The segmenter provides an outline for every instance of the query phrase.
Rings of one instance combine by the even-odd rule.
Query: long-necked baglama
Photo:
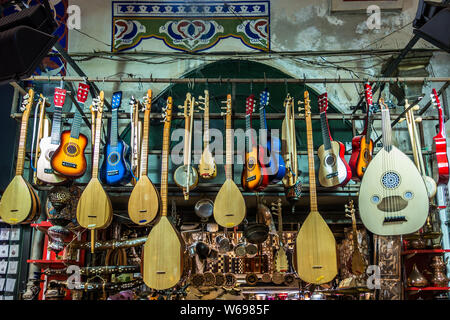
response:
[[[279,248],[276,253],[274,258],[275,262],[275,268],[277,272],[281,272],[283,273],[288,271],[289,267],[288,263],[288,259],[286,253],[283,242],[283,232],[282,209],[282,203],[280,197],[276,203],[272,203],[272,211],[277,213],[278,217],[278,232]]]
[[[392,144],[392,135],[389,110],[381,97],[379,101],[381,106],[382,118],[383,147],[375,156],[369,164],[362,180],[359,195],[359,208],[361,220],[367,229],[373,233],[380,235],[397,235],[413,233],[423,226],[428,215],[429,203],[426,187],[421,175],[411,159]]]
[[[161,216],[151,230],[144,246],[143,259],[143,279],[146,285],[151,288],[157,290],[164,290],[175,286],[181,278],[183,271],[183,256],[184,244],[180,235],[167,217],[168,209],[168,167],[169,155],[170,133],[172,113],[172,96],[167,99],[167,107],[165,108],[164,123],[163,144],[161,174]]]
[[[137,183],[134,187],[129,199],[128,206],[128,213],[131,220],[138,225],[144,225],[153,221],[157,215],[159,208],[159,195],[157,190],[148,176],[148,155],[149,133],[150,116],[152,101],[152,90],[148,89],[146,97],[144,97],[144,117],[143,134],[140,165],[140,170]]]
[[[297,235],[294,253],[295,254],[294,265],[298,275],[302,280],[309,283],[318,284],[326,283],[334,279],[337,273],[337,268],[336,245],[334,236],[330,229],[318,211],[317,203],[316,182],[314,163],[313,137],[312,130],[310,101],[308,91],[304,91],[304,109],[306,122],[307,136],[307,146],[309,174],[310,212],[300,229]]]
[[[40,207],[39,199],[31,186],[23,177],[26,143],[29,115],[34,102],[34,90],[31,88],[25,96],[24,95],[21,109],[23,110],[20,132],[19,145],[17,155],[16,172],[14,177],[5,190],[0,201],[0,218],[6,223],[13,225],[21,223],[27,223],[34,219],[39,211]]]
[[[226,180],[220,189],[214,201],[214,209],[213,213],[215,221],[221,226],[227,228],[231,228],[240,224],[246,216],[246,207],[244,199],[239,189],[233,180],[233,172],[232,168],[233,158],[233,141],[232,118],[231,120],[232,112],[232,101],[231,94],[228,93],[226,103],[226,163],[225,167],[226,175]]]
[[[352,254],[348,262],[347,267],[351,270],[353,274],[358,275],[365,273],[366,267],[365,262],[360,250],[358,242],[358,237],[356,223],[355,209],[354,207],[353,200],[350,200],[348,206],[346,203],[345,208],[346,216],[352,219],[352,230],[353,250]]]
[[[92,177],[82,194],[78,202],[77,209],[77,220],[81,227],[91,230],[91,241],[94,242],[96,229],[103,229],[109,226],[112,220],[113,214],[111,202],[107,194],[100,183],[98,175],[99,171],[99,165],[100,139],[101,133],[104,98],[104,92],[101,90],[99,97],[93,102],[96,114],[95,138],[92,165]],[[94,244],[91,247],[92,253],[94,249]]]
[[[210,150],[210,140],[209,117],[209,104],[210,106],[209,97],[209,90],[204,90],[204,96],[200,96],[198,102],[200,110],[203,110],[204,114],[203,120],[204,122],[203,145],[204,143],[203,152],[200,161],[198,169],[199,174],[201,178],[206,179],[210,179],[216,177],[217,171],[215,160]]]

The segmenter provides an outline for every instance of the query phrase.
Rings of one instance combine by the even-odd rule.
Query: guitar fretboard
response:
[[[71,134],[70,136],[75,139],[78,139],[80,134],[80,129],[82,120],[82,116],[80,112],[77,110],[76,109],[75,114],[72,124],[71,130]]]
[[[310,199],[310,205],[311,211],[317,211],[317,201],[316,184],[315,171],[314,160],[313,137],[312,130],[311,115],[306,113],[307,142],[308,159],[309,175]],[[307,113],[310,107],[305,107],[305,112]],[[309,103],[308,101],[304,104]]]
[[[233,142],[233,138],[231,112],[231,105],[229,109],[229,112],[227,112],[226,121],[226,179],[228,179],[232,180],[233,178],[232,166],[233,160],[232,148]],[[231,100],[231,96],[229,95],[228,94],[227,100]]]
[[[118,109],[114,109],[113,111],[112,109],[111,124],[111,130],[110,143],[112,147],[117,146],[118,138]]]
[[[325,150],[327,150],[331,149],[331,142],[330,131],[329,131],[327,119],[326,114],[327,113],[323,112],[321,113],[320,114],[321,126],[321,130],[322,134],[323,142]]]
[[[24,168],[25,150],[26,141],[28,124],[29,116],[29,111],[25,110],[22,117],[20,133],[19,144],[17,156],[16,173],[16,175],[22,175],[23,173]]]
[[[167,201],[168,181],[168,165],[169,151],[170,137],[171,121],[171,117],[172,99],[170,96],[168,99],[168,112],[165,124],[164,123],[163,142],[162,160],[161,173],[161,200],[162,204],[161,215],[163,216],[167,216],[168,200]]]

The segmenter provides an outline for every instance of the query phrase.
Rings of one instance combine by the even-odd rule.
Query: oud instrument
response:
[[[311,118],[311,110],[308,90],[304,94],[304,109],[306,122],[308,158],[310,194],[310,212],[300,229],[296,237],[294,265],[299,277],[304,281],[309,283],[318,284],[326,283],[334,279],[337,273],[337,268],[336,245],[334,236],[330,229],[318,211],[317,203],[316,182],[314,161],[313,138]]]
[[[363,223],[370,232],[380,235],[396,235],[412,233],[422,227],[427,218],[429,206],[427,192],[422,176],[412,161],[402,152],[392,144],[392,135],[389,110],[381,97],[380,102],[382,117],[383,148],[377,153],[370,163],[363,177],[359,194],[359,211]]]
[[[55,171],[51,164],[52,158],[54,154],[60,145],[61,141],[60,137],[61,133],[62,112],[62,108],[65,102],[66,94],[66,90],[62,88],[55,88],[54,97],[54,109],[52,125],[51,135],[40,140],[39,147],[41,152],[36,167],[37,173],[37,177],[40,181],[52,184],[60,184],[66,182],[67,178]]]
[[[433,177],[437,184],[447,184],[449,180],[449,164],[447,152],[446,136],[445,129],[443,111],[436,89],[432,88],[431,99],[434,105],[438,109],[439,119],[439,129],[437,135],[433,139],[433,146],[432,150],[435,155],[433,161]]]
[[[165,110],[164,121],[163,148],[161,174],[161,216],[151,230],[145,243],[143,253],[143,279],[146,285],[151,288],[157,290],[164,290],[175,286],[179,281],[183,273],[183,256],[184,244],[180,235],[167,217],[168,209],[168,161],[169,155],[170,133],[172,114],[172,99],[170,96],[167,101],[167,106]]]
[[[191,163],[192,159],[192,140],[194,116],[195,97],[194,99],[189,92],[187,94],[184,106],[178,106],[184,109],[185,125],[184,152],[184,164],[176,169],[174,175],[174,180],[177,185],[182,188],[185,200],[189,200],[189,191],[193,189],[197,186],[198,182],[198,173],[195,167],[193,167]]]
[[[318,177],[321,185],[325,187],[331,187],[344,186],[351,179],[352,173],[350,168],[344,157],[345,151],[345,147],[343,143],[333,140],[330,131],[327,118],[328,101],[327,96],[327,92],[319,96],[319,106],[323,143],[318,150],[318,155],[320,162]]]
[[[282,203],[280,198],[276,203],[272,203],[272,211],[277,213],[278,219],[278,232],[279,244],[279,248],[276,253],[274,258],[275,260],[275,268],[276,272],[282,273],[287,272],[289,268],[287,255],[286,254],[286,250],[283,243],[283,232],[282,209]]]
[[[366,103],[367,113],[365,121],[365,125],[363,131],[360,135],[353,137],[352,142],[352,152],[350,160],[349,165],[352,171],[352,179],[355,181],[360,181],[366,170],[368,165],[371,160],[373,156],[373,140],[370,138],[371,136],[373,117],[373,105],[372,88],[369,83],[365,83],[364,87],[365,91],[365,97]]]
[[[365,262],[361,253],[358,242],[358,237],[356,223],[355,209],[354,207],[353,200],[350,200],[348,206],[346,203],[345,208],[346,216],[352,218],[352,230],[353,250],[352,255],[350,261],[350,266],[353,274],[357,275],[364,274],[366,267]]]
[[[143,134],[141,154],[141,158],[140,162],[141,164],[137,182],[130,196],[128,204],[128,213],[131,220],[138,225],[144,225],[153,221],[156,217],[159,210],[159,195],[157,190],[148,176],[148,155],[149,133],[150,116],[152,101],[152,91],[150,88],[144,98],[144,117]]]
[[[93,103],[96,113],[95,138],[92,165],[92,177],[88,184],[85,188],[78,202],[76,215],[77,220],[81,227],[91,230],[91,241],[95,242],[95,230],[107,228],[112,221],[113,215],[111,202],[107,194],[103,188],[98,177],[99,171],[99,164],[100,142],[102,124],[102,120],[104,101],[104,92],[101,90],[99,97],[95,99]],[[91,251],[93,252],[95,246],[91,245]]]
[[[20,132],[19,145],[17,154],[16,171],[14,177],[5,190],[0,200],[0,218],[6,223],[13,225],[23,223],[28,223],[32,221],[37,217],[40,210],[40,202],[36,193],[29,183],[23,178],[27,132],[29,117],[34,100],[34,90],[31,88],[23,98],[21,109],[23,111]]]
[[[199,174],[201,178],[206,179],[210,179],[216,177],[217,173],[217,169],[216,165],[215,160],[210,150],[210,144],[209,115],[209,107],[210,103],[209,94],[209,90],[204,90],[204,96],[200,96],[198,101],[199,109],[204,112],[204,121],[203,148],[203,152],[200,161],[198,169]]]
[[[221,226],[227,228],[231,228],[240,224],[246,216],[246,208],[245,201],[239,189],[233,180],[233,172],[232,168],[233,158],[233,138],[232,121],[231,117],[232,113],[232,99],[230,94],[228,93],[226,103],[226,112],[224,113],[226,116],[226,163],[225,168],[226,174],[226,178],[225,182],[220,189],[215,199],[213,213],[215,221]]]
[[[74,117],[70,131],[66,130],[61,133],[61,142],[51,158],[51,165],[54,171],[66,177],[69,177],[75,179],[83,176],[87,169],[87,163],[85,155],[85,150],[88,142],[88,138],[84,134],[80,133],[82,118],[81,113],[77,110]],[[80,82],[77,94],[77,100],[80,105],[84,106],[89,93],[89,85]]]

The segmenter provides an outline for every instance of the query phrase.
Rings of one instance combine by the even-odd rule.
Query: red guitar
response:
[[[437,135],[433,139],[433,152],[435,153],[436,157],[433,162],[433,177],[438,184],[447,184],[449,180],[449,164],[447,154],[446,136],[444,124],[443,111],[436,91],[433,87],[431,97],[434,105],[438,108],[439,116],[439,131]]]

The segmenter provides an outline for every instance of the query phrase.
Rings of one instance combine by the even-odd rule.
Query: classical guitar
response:
[[[245,201],[239,189],[233,180],[233,172],[232,168],[233,158],[233,135],[231,114],[232,114],[232,99],[230,94],[228,94],[226,102],[226,163],[225,167],[226,175],[226,180],[220,189],[215,199],[213,213],[215,221],[221,226],[227,228],[231,228],[240,224],[246,216],[246,208]]]
[[[206,179],[210,179],[216,177],[217,171],[215,160],[210,150],[210,146],[209,145],[210,141],[209,118],[209,90],[204,90],[204,96],[200,96],[198,102],[200,110],[203,110],[204,114],[204,127],[203,142],[204,146],[198,169],[199,174],[201,178]]]
[[[346,203],[345,208],[346,216],[352,219],[352,231],[353,251],[350,260],[348,264],[353,274],[357,275],[364,274],[366,267],[364,259],[360,251],[358,241],[358,237],[356,223],[355,209],[354,207],[353,200],[350,200],[348,206]]]
[[[174,173],[174,181],[183,191],[184,196],[185,200],[189,200],[189,191],[195,189],[198,183],[198,173],[195,167],[193,167],[191,163],[192,157],[192,142],[193,130],[195,98],[192,97],[190,93],[188,93],[185,102],[184,106],[178,106],[184,109],[185,125],[184,152],[184,164],[176,169]]]
[[[318,150],[318,155],[320,162],[319,171],[318,175],[320,184],[325,187],[331,187],[344,186],[351,179],[352,173],[348,164],[344,157],[345,151],[345,147],[343,143],[333,140],[330,132],[326,114],[328,106],[327,92],[319,96],[319,105],[321,124],[323,143]]]
[[[373,233],[380,235],[395,235],[408,234],[416,231],[423,226],[428,215],[429,204],[426,187],[420,173],[409,157],[392,144],[392,137],[389,110],[381,97],[380,102],[382,118],[383,148],[377,153],[370,163],[363,177],[359,194],[359,210],[362,221],[366,228]]]
[[[29,183],[23,178],[27,132],[29,117],[34,100],[34,90],[31,88],[23,98],[21,109],[23,111],[21,125],[18,151],[17,155],[16,172],[14,177],[5,190],[0,200],[0,218],[6,223],[13,225],[21,223],[30,223],[37,215],[39,217],[40,203],[36,193]]]
[[[75,179],[83,176],[87,169],[87,163],[85,155],[85,150],[88,142],[88,138],[84,134],[80,133],[82,118],[81,113],[77,110],[74,117],[70,131],[68,130],[62,132],[61,137],[61,142],[58,148],[54,153],[51,159],[51,165],[54,171],[64,176]],[[89,85],[80,82],[77,94],[77,100],[80,105],[84,106],[89,93]]]
[[[62,108],[64,104],[66,96],[66,90],[62,88],[55,88],[54,97],[54,110],[53,117],[51,134],[49,137],[45,137],[40,140],[39,147],[41,151],[37,164],[37,177],[40,181],[53,184],[60,184],[66,182],[67,178],[55,171],[51,164],[52,158],[54,154],[60,145],[61,141],[60,137],[61,133],[61,120]]]
[[[152,101],[152,90],[148,89],[146,97],[143,98],[145,107],[144,114],[143,137],[142,141],[141,158],[140,162],[141,164],[137,182],[134,187],[129,199],[128,206],[128,213],[131,220],[138,225],[144,225],[153,221],[157,215],[159,208],[159,195],[157,190],[148,176],[148,155],[149,133],[150,116]]]
[[[275,266],[276,272],[287,272],[289,267],[288,260],[285,249],[283,243],[283,233],[282,210],[282,203],[280,197],[277,202],[272,204],[272,211],[276,212],[278,219],[278,230],[279,248],[276,253],[274,258],[275,262]]]
[[[267,133],[265,140],[260,136],[259,154],[258,159],[261,167],[264,167],[266,172],[263,171],[263,175],[265,172],[269,177],[263,176],[262,186],[264,186],[270,183],[275,184],[282,180],[286,173],[285,163],[281,153],[281,139],[277,136],[272,136],[267,128],[266,113],[266,107],[269,102],[269,92],[265,90],[260,93],[260,106],[259,110],[260,118],[260,124],[261,134]]]
[[[132,177],[130,163],[130,155],[131,155],[129,146],[119,137],[118,128],[118,111],[120,107],[122,98],[122,92],[118,91],[113,94],[111,108],[112,115],[110,125],[110,133],[108,142],[104,149],[104,159],[100,171],[100,178],[103,183],[109,185],[124,185],[130,182]]]
[[[418,170],[421,174],[425,184],[427,190],[428,196],[431,200],[436,194],[437,190],[437,185],[433,178],[426,175],[426,172],[423,159],[422,152],[421,144],[416,125],[416,122],[420,122],[421,118],[415,119],[414,115],[414,111],[419,110],[419,106],[415,105],[407,111],[406,115],[405,115],[412,148],[414,161]],[[407,99],[405,99],[405,109],[409,109],[409,104]]]
[[[433,139],[433,152],[435,156],[433,160],[433,176],[437,184],[447,184],[449,180],[449,164],[447,152],[446,136],[445,129],[443,111],[438,95],[435,89],[433,87],[432,91],[431,96],[434,106],[438,109],[439,117],[439,130],[437,134]]]
[[[99,164],[100,142],[102,124],[102,120],[104,101],[104,92],[101,90],[99,97],[93,100],[94,109],[96,112],[96,118],[94,144],[92,167],[92,177],[88,184],[85,188],[78,202],[76,215],[77,220],[81,227],[86,228],[91,230],[91,241],[95,241],[95,229],[103,229],[109,226],[113,218],[113,214],[111,202],[107,194],[103,188],[98,178]],[[93,251],[95,246],[91,244],[91,250]]]
[[[336,245],[334,236],[330,229],[318,211],[317,203],[316,182],[314,160],[313,139],[309,93],[305,90],[304,95],[304,109],[306,122],[307,136],[307,144],[309,175],[310,212],[300,229],[296,237],[294,265],[299,277],[304,281],[309,283],[318,284],[326,283],[334,279],[337,273],[337,268]]]
[[[349,165],[352,171],[352,179],[355,181],[360,181],[367,167],[373,156],[373,142],[371,138],[370,139],[372,129],[373,115],[373,106],[372,89],[370,83],[365,83],[364,87],[365,89],[365,96],[367,111],[363,132],[359,135],[355,136],[352,140],[352,152],[350,160]]]
[[[245,144],[246,148],[245,161],[241,177],[241,183],[244,190],[248,191],[261,190],[268,185],[268,176],[264,167],[264,172],[258,161],[258,148],[255,140],[253,134],[251,126],[251,117],[254,110],[254,95],[250,95],[246,100],[245,131]]]
[[[301,195],[302,187],[298,172],[298,162],[296,144],[295,116],[294,103],[294,99],[288,94],[284,101],[285,113],[285,117],[282,123],[282,151],[285,164],[285,175],[282,179],[287,200],[296,202]]]
[[[167,217],[168,209],[168,166],[171,122],[172,114],[172,96],[167,99],[167,106],[165,110],[164,121],[163,145],[161,175],[161,216],[151,230],[145,243],[143,251],[143,262],[142,269],[143,279],[146,285],[151,288],[157,290],[164,290],[175,286],[179,281],[183,273],[183,258],[184,244],[180,235]]]

